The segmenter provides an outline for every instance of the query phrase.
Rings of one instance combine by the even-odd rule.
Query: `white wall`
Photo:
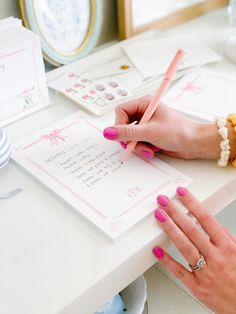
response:
[[[12,16],[18,17],[18,13],[17,2],[16,0],[0,0],[0,19],[14,15]]]

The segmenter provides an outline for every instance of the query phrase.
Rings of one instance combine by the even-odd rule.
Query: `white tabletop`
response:
[[[22,187],[25,191],[10,199],[1,201],[0,226],[0,313],[9,314],[50,314],[54,313],[69,314],[91,314],[102,304],[126,286],[156,262],[150,251],[155,244],[162,243],[166,239],[164,235],[160,235],[154,219],[150,216],[113,244],[83,218],[76,213],[65,203],[23,170],[11,162],[1,173],[0,191],[5,191],[14,187]],[[220,169],[216,166],[216,162],[204,161],[185,161],[163,158],[167,162],[194,179],[191,189],[200,200],[205,202],[214,212],[221,210],[229,202],[236,197],[236,172],[233,168]],[[227,23],[226,10],[218,10],[171,30],[171,34],[188,33],[200,38],[217,52],[222,55],[223,39]],[[62,97],[57,97],[54,105],[8,127],[9,136],[14,141],[77,110],[77,106],[67,101]],[[236,65],[226,60],[208,67],[231,74],[236,74]],[[48,74],[49,78],[60,69]],[[222,192],[219,198],[219,191]]]

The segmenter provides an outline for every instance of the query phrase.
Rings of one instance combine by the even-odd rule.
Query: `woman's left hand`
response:
[[[164,266],[166,268],[185,284],[196,298],[210,309],[216,313],[232,314],[236,312],[236,238],[223,228],[211,213],[201,205],[189,191],[182,187],[177,188],[177,196],[183,204],[189,211],[190,216],[180,210],[174,203],[165,196],[158,196],[157,200],[160,207],[155,210],[155,217],[160,226],[168,235],[176,247],[192,267],[196,266],[202,254],[203,259],[198,271],[190,270],[186,268],[176,261],[159,247],[153,248],[153,253]],[[196,217],[197,223],[192,217]]]

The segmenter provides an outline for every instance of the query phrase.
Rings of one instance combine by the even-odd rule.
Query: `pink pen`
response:
[[[166,72],[163,78],[163,80],[161,84],[157,90],[155,95],[152,98],[146,110],[139,123],[140,124],[142,124],[148,122],[151,118],[156,110],[158,105],[160,102],[162,97],[166,91],[169,86],[172,79],[175,74],[180,63],[185,53],[182,49],[179,49],[175,55]],[[128,159],[130,155],[135,148],[137,142],[130,142],[127,146],[127,147],[123,156],[122,161],[123,162]]]

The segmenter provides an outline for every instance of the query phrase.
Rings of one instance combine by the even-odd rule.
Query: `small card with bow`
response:
[[[225,75],[220,73],[202,68],[196,68],[181,78],[163,98],[163,102],[167,105],[172,107],[198,120],[210,122],[213,122],[216,116],[226,117],[231,112],[235,112],[235,100],[236,78],[226,74]]]

